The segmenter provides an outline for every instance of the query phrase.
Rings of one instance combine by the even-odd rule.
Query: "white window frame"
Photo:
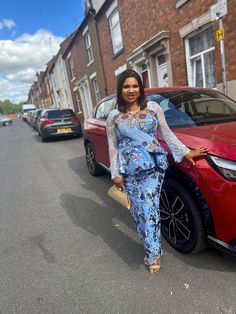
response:
[[[188,85],[191,87],[196,87],[196,67],[195,65],[192,71],[192,66],[191,64],[192,60],[196,59],[196,58],[200,57],[201,61],[202,68],[202,72],[203,76],[202,75],[203,83],[203,87],[206,87],[205,67],[204,59],[204,55],[210,52],[215,50],[215,46],[214,46],[194,55],[190,56],[190,49],[189,40],[196,35],[196,34],[192,36],[187,38],[185,41],[185,47],[186,57],[187,69],[188,81]],[[203,30],[203,31],[207,30],[207,28]]]
[[[79,92],[78,88],[74,91],[77,104],[78,109],[78,113],[81,113],[82,112],[81,105],[79,97]]]
[[[74,63],[70,55],[68,58],[69,69],[70,67],[71,80],[74,80],[75,78],[74,67]]]
[[[89,32],[87,31],[84,35],[85,47],[87,52],[88,58],[89,63],[88,64],[87,66],[91,64],[91,62],[92,64],[94,60],[92,48],[91,40]]]
[[[114,1],[108,10],[107,9],[106,15],[109,21],[109,25],[111,34],[112,43],[113,51],[114,55],[118,54],[119,52],[123,50],[123,45],[122,34],[121,30],[119,14],[117,1]],[[119,30],[120,42],[119,41],[120,47],[117,49],[116,50],[114,35],[114,29],[116,29],[118,27]],[[113,18],[116,13],[118,16],[117,21],[115,25],[112,24],[112,18]]]
[[[100,98],[100,93],[98,84],[96,75],[94,75],[93,77],[92,75],[92,79],[90,76],[92,82],[95,95],[97,103],[100,101],[101,97]]]

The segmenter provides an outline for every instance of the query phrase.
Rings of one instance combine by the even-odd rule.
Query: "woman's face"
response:
[[[139,99],[140,94],[140,90],[138,82],[135,77],[129,77],[124,81],[122,89],[122,97],[126,104],[131,105],[137,102],[138,97]]]

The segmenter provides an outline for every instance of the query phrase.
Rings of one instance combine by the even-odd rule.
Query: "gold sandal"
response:
[[[149,271],[151,274],[158,273],[160,270],[160,264],[152,264],[154,265],[149,265]]]
[[[145,256],[144,260],[144,264],[148,266],[149,268],[149,272],[152,274],[156,273],[160,271],[160,259],[157,259],[155,263],[151,265],[148,265],[147,259]]]

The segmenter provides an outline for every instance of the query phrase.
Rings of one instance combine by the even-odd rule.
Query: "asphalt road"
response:
[[[174,250],[163,240],[165,254],[162,259],[161,273],[154,275],[149,274],[142,262],[144,254],[135,232],[128,212],[110,199],[106,193],[111,183],[108,175],[94,179],[87,171],[82,138],[51,141],[47,143],[41,143],[40,138],[27,124],[18,119],[11,127],[0,127],[0,314],[23,313],[109,313],[181,313],[226,313],[231,314],[236,313],[236,260],[222,255],[220,252],[210,249],[197,255],[182,255]]]

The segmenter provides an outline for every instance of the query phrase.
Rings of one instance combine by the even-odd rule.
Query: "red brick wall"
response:
[[[66,58],[66,64],[69,81],[74,104],[76,104],[76,101],[73,89],[76,85],[76,83],[82,79],[87,75],[90,86],[90,89],[92,101],[94,106],[96,105],[96,98],[94,93],[94,89],[89,78],[92,73],[96,72],[97,81],[99,86],[99,90],[101,98],[106,96],[105,84],[101,59],[96,30],[95,22],[92,18],[87,24],[92,46],[94,62],[87,66],[89,62],[87,52],[85,46],[84,37],[82,33],[83,29],[77,35],[70,50],[74,65],[75,79],[71,81],[70,75],[69,65]]]
[[[112,48],[111,37],[107,18],[105,13],[112,1],[107,1],[107,5],[97,17],[98,34],[102,53],[102,57],[104,69],[105,80],[109,94],[114,92],[116,88],[116,80],[114,72],[118,67],[126,63],[126,58],[133,50],[158,33],[163,30],[170,31],[170,50],[173,75],[173,85],[187,85],[186,61],[185,56],[184,42],[179,33],[179,29],[196,18],[207,12],[216,1],[214,0],[197,0],[199,1],[190,0],[179,8],[175,9],[176,1],[158,0],[160,1],[147,0],[143,1],[131,0],[118,0],[118,6],[122,35],[124,50],[120,55],[114,58]],[[225,46],[228,76],[228,80],[236,79],[236,46],[235,42],[236,34],[236,29],[234,26],[236,19],[236,6],[233,4],[234,0],[228,0],[228,15],[224,17],[225,31]],[[219,42],[216,42],[216,61],[217,83],[221,83],[221,70],[219,48]],[[216,31],[218,27],[218,22],[213,22]]]

